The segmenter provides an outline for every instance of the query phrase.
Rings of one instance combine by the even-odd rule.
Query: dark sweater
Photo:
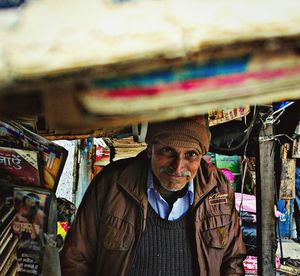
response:
[[[197,275],[198,271],[195,248],[192,241],[194,241],[193,234],[193,228],[189,221],[189,214],[187,214],[175,221],[162,220],[149,205],[148,210],[148,214],[146,228],[139,242],[134,262],[131,271],[129,275],[134,276],[160,276],[182,276]]]

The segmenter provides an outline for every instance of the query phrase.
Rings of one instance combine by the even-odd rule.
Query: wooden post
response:
[[[260,110],[262,121],[264,122],[259,132],[259,148],[257,170],[258,168],[257,187],[257,198],[256,202],[257,208],[257,237],[258,259],[258,275],[271,276],[275,275],[275,254],[274,250],[275,228],[274,205],[274,192],[275,194],[274,185],[275,178],[274,163],[274,137],[273,124],[272,107],[261,107]]]

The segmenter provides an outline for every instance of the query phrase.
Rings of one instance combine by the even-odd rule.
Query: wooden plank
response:
[[[291,199],[295,198],[295,171],[296,163],[295,159],[282,159],[282,163],[280,185],[279,198],[282,199]]]
[[[277,272],[284,273],[283,275],[295,275],[295,276],[300,274],[300,270],[299,268],[295,268],[285,265],[281,265],[279,269],[277,269]]]
[[[223,46],[237,42],[247,42],[295,35],[299,33],[300,18],[297,12],[300,8],[298,1],[287,1],[284,6],[280,1],[265,0],[261,1],[244,1],[232,0],[224,2],[214,1],[201,1],[191,0],[188,5],[183,1],[138,1],[118,4],[111,1],[85,1],[84,5],[80,0],[67,0],[63,2],[56,0],[48,0],[41,2],[31,2],[21,11],[19,28],[13,30],[5,29],[0,33],[3,43],[0,48],[0,53],[7,53],[0,64],[0,79],[18,79],[26,77],[66,73],[74,69],[86,71],[92,66],[121,63],[131,60],[160,57],[176,58],[196,53],[204,49]],[[72,14],[68,11],[72,5]],[[32,52],[32,44],[36,48]],[[61,8],[57,13],[57,6]],[[276,46],[277,41],[271,45]],[[40,14],[45,14],[41,19]],[[265,10],[271,11],[266,14]],[[86,12],[82,13],[83,8]]]
[[[288,144],[284,144],[281,148],[281,168],[280,183],[279,198],[282,199],[291,199],[295,198],[295,177],[296,161],[295,159],[287,158],[292,155],[291,154],[292,149],[292,145],[287,143]]]
[[[18,29],[0,29],[0,39],[5,42],[0,45],[0,117],[11,117],[24,115],[45,116],[49,121],[49,130],[43,133],[51,138],[75,137],[83,134],[95,136],[98,128],[112,128],[150,121],[158,121],[191,116],[219,109],[236,107],[247,104],[263,104],[286,99],[300,99],[300,74],[298,49],[300,33],[300,16],[296,11],[300,9],[300,4],[296,1],[289,1],[283,5],[279,0],[244,0],[242,6],[239,0],[230,0],[223,3],[207,0],[201,1],[191,0],[187,6],[185,1],[138,1],[134,3],[113,4],[108,1],[99,1],[89,0],[84,2],[68,0],[61,3],[56,0],[47,0],[40,2],[30,2],[26,8],[20,10],[20,23]],[[90,92],[101,87],[94,87],[95,81],[132,76],[138,76],[163,70],[170,70],[192,63],[207,63],[250,54],[255,57],[249,65],[246,84],[236,83],[234,79],[227,79],[229,86],[216,86],[220,79],[216,80],[212,89],[210,81],[190,91],[172,87],[162,93],[146,97],[141,94],[134,98],[111,97],[112,93],[107,93],[109,97],[104,97],[105,88],[98,97],[91,97]],[[81,11],[84,4],[85,11],[90,11],[88,19]],[[261,13],[267,7],[271,8],[271,13]],[[36,26],[44,30],[36,36]],[[40,17],[41,11],[49,16]],[[65,129],[72,130],[69,134],[64,132]],[[61,7],[58,15],[56,5]],[[68,13],[71,4],[73,12]],[[107,31],[111,25],[114,31]],[[51,20],[58,17],[64,20]],[[158,16],[154,21],[153,13]],[[283,77],[274,79],[279,74]],[[79,20],[83,17],[88,20]]]

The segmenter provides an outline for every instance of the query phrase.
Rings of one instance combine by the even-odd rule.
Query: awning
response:
[[[265,104],[277,101],[300,98],[300,59],[299,55],[300,19],[300,3],[293,1],[266,0],[228,1],[146,1],[117,3],[109,0],[62,0],[46,0],[42,1],[31,1],[15,10],[15,21],[0,25],[0,115],[4,117],[45,117],[45,135],[98,135],[107,129],[113,129],[147,121],[161,120],[204,113],[212,110],[252,104]],[[0,10],[1,16],[9,10]]]

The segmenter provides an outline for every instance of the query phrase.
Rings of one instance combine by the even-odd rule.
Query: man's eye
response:
[[[160,150],[162,154],[169,155],[173,155],[174,153],[174,152],[171,148],[165,147]]]
[[[190,151],[186,153],[186,157],[189,158],[195,158],[199,156],[199,153],[198,153],[194,151]]]

